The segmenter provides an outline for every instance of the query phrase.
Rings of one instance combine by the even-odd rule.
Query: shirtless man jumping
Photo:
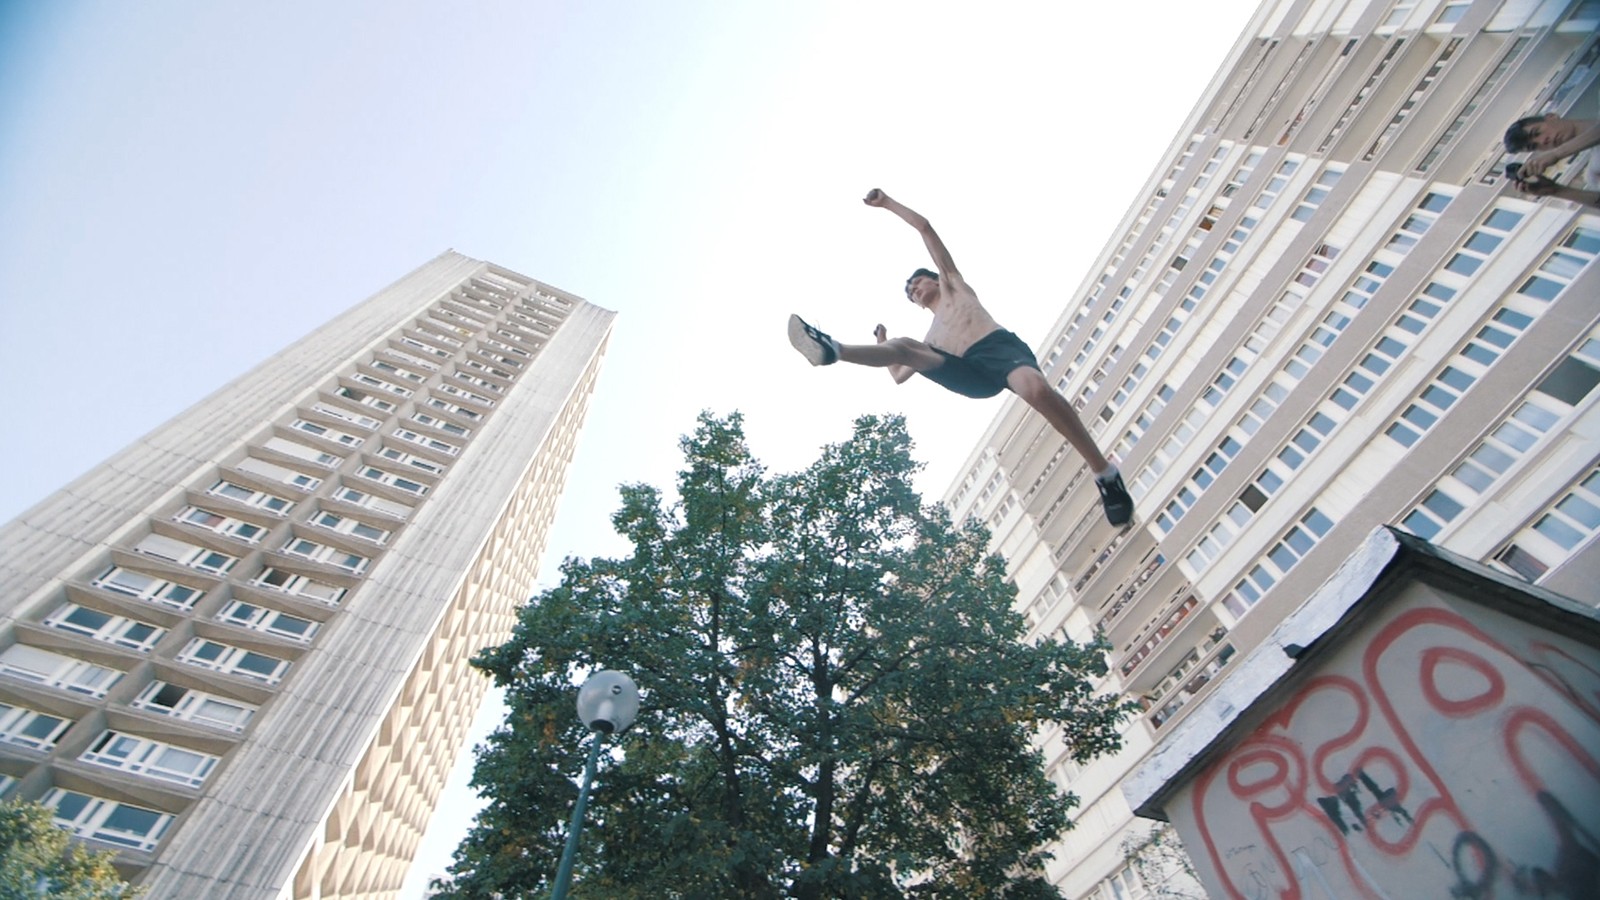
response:
[[[1134,504],[1116,467],[1101,453],[1070,403],[1047,383],[1030,348],[1013,333],[1002,328],[988,312],[957,269],[948,250],[926,219],[875,188],[863,200],[867,205],[889,210],[919,231],[938,272],[919,267],[906,282],[905,292],[912,303],[932,312],[934,319],[923,342],[907,337],[888,338],[882,323],[875,328],[876,344],[842,344],[793,315],[787,328],[791,343],[813,365],[827,365],[839,361],[887,369],[897,384],[918,373],[953,392],[972,398],[987,398],[1009,388],[1038,412],[1084,457],[1095,477],[1107,519],[1117,527],[1130,522]]]

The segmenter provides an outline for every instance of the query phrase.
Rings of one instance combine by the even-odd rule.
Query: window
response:
[[[53,788],[40,799],[42,804],[54,810],[54,821],[60,827],[82,838],[99,841],[135,850],[150,851],[156,847],[174,817],[157,811],[59,788]]]
[[[323,439],[342,444],[351,447],[359,447],[365,440],[355,435],[325,426],[321,424],[297,418],[291,423],[289,427]]]
[[[78,759],[89,763],[175,783],[189,787],[200,787],[220,758],[214,755],[198,752],[159,741],[108,729],[81,754]]]
[[[483,417],[480,412],[461,405],[449,402],[437,397],[430,397],[427,401],[427,406],[452,414],[461,416],[470,420],[479,420]],[[461,391],[449,385],[441,385],[441,390],[449,393],[466,394],[467,392]],[[486,397],[477,399],[487,401]],[[468,395],[476,397],[478,395]]]
[[[306,491],[315,490],[321,483],[322,479],[252,457],[247,457],[234,466],[241,471],[265,477],[269,479],[291,485]],[[266,442],[270,445],[277,438]]]
[[[133,707],[147,710],[171,717],[233,732],[241,731],[257,710],[256,706],[225,698],[212,694],[161,681],[153,681],[130,703]]]
[[[264,509],[279,515],[285,514],[294,507],[294,503],[286,498],[251,488],[223,479],[214,484],[207,492],[214,496],[223,497],[241,504]]]
[[[461,450],[458,446],[433,438],[429,437],[405,428],[398,428],[392,434],[402,439],[451,456],[457,455]]]
[[[256,652],[198,637],[191,640],[175,658],[180,662],[228,674],[243,676],[271,684],[277,683],[290,666],[288,661]]]
[[[54,747],[56,742],[71,724],[73,720],[23,707],[0,702],[0,741],[36,750],[47,751]]]
[[[451,355],[448,351],[430,344],[410,335],[404,335],[399,338],[399,342],[409,348],[428,354],[442,358],[447,358]],[[428,337],[433,336],[418,332],[421,336]]]
[[[364,372],[357,372],[350,377],[359,383],[404,397],[408,397],[412,394],[411,390]],[[345,396],[373,406],[380,409],[387,409],[377,404],[377,399],[369,394],[348,388],[341,388],[339,392],[341,396]],[[355,397],[357,393],[365,395],[362,397]],[[392,410],[393,404],[386,408]]]
[[[484,373],[510,381],[514,380],[517,374],[474,359],[468,359],[462,364],[467,368]],[[473,379],[475,383],[496,391],[504,390],[482,379]]]
[[[342,485],[333,492],[334,499],[365,508],[396,518],[406,518],[412,511],[410,507],[361,491],[349,486]]]
[[[331,605],[337,605],[346,593],[346,589],[281,569],[268,567],[250,582],[253,586],[279,591],[291,595],[309,598]]]
[[[1344,166],[1331,163],[1320,175],[1301,201],[1291,213],[1291,219],[1302,222],[1309,220],[1337,183],[1344,172]]]
[[[470,434],[470,429],[431,414],[420,412],[412,413],[411,420],[423,425],[435,428],[457,436],[465,436]],[[434,449],[442,449],[451,445],[441,443]],[[418,440],[413,437],[408,437],[407,440]],[[402,434],[398,430],[395,434]]]
[[[442,464],[407,453],[398,448],[386,446],[380,449],[377,455],[385,459],[406,464],[411,467],[435,474],[442,474],[447,468]]]
[[[165,629],[140,621],[110,614],[73,603],[65,603],[44,619],[42,624],[64,631],[140,652],[148,651],[166,633]]]
[[[121,672],[59,654],[22,644],[15,644],[0,653],[0,674],[8,674],[28,681],[100,698],[123,676]]]
[[[1386,147],[1415,108],[1421,105],[1458,47],[1462,43],[1461,39],[1451,39],[1446,42],[1441,52],[1388,123],[1376,141],[1371,145],[1363,156],[1363,160],[1371,160]],[[1395,21],[1393,13],[1390,19],[1385,21]],[[1411,3],[1400,6],[1411,6],[1416,4]]]
[[[263,448],[271,450],[327,468],[334,468],[342,462],[342,457],[313,448],[297,442],[278,437],[272,437],[263,443]]]
[[[353,574],[360,574],[367,566],[370,558],[348,552],[336,547],[325,545],[303,538],[291,535],[283,547],[283,552],[316,562],[328,564],[345,570]]]
[[[340,515],[324,510],[313,516],[311,520],[312,524],[343,534],[352,535],[359,538],[381,544],[388,538],[390,531],[350,517]]]
[[[1223,606],[1236,617],[1241,616],[1257,603],[1263,595],[1295,566],[1332,528],[1333,521],[1319,510],[1313,507],[1279,541],[1269,548],[1266,553],[1233,588],[1222,596]]]
[[[369,429],[377,429],[381,424],[381,420],[352,411],[328,402],[319,401],[313,404],[313,410],[322,414],[355,424],[361,427]],[[394,403],[346,388],[341,388],[340,392],[351,392],[375,401],[388,409],[394,409]]]
[[[386,360],[378,359],[373,361],[371,365],[377,370],[415,382],[425,381],[426,376],[417,372],[398,366]],[[405,354],[389,354],[403,356]]]
[[[187,611],[205,593],[201,590],[178,583],[162,579],[119,566],[113,566],[91,582],[92,586],[139,599],[168,606],[178,610]]]
[[[318,628],[318,623],[280,611],[235,600],[229,603],[217,616],[220,621],[307,644]]]
[[[173,521],[202,528],[224,536],[252,544],[258,542],[267,531],[264,527],[227,516],[193,505],[185,507],[173,516]]]
[[[237,562],[237,558],[208,548],[169,538],[152,532],[143,538],[132,548],[138,552],[217,575],[227,572]]]
[[[1489,493],[1519,460],[1572,415],[1578,403],[1586,401],[1595,384],[1588,376],[1574,375],[1568,365],[1594,370],[1600,369],[1600,332],[1592,333],[1577,350],[1556,366],[1553,372],[1525,395],[1522,402],[1468,453],[1446,476],[1440,478],[1417,506],[1403,518],[1401,525],[1424,539],[1433,539],[1463,512]],[[1528,569],[1514,566],[1533,556],[1529,548],[1540,548],[1540,534],[1562,546],[1562,540],[1557,534],[1568,520],[1582,523],[1583,517],[1553,509],[1542,521],[1547,523],[1543,531],[1536,526],[1516,539],[1516,558],[1498,560],[1526,578]],[[1543,555],[1563,559],[1570,545],[1553,549],[1546,544]],[[1579,510],[1585,501],[1580,498],[1573,500],[1568,510]],[[1589,383],[1589,389],[1577,394],[1575,385]],[[1594,380],[1600,380],[1600,372],[1595,372]]]
[[[414,480],[382,470],[376,467],[366,466],[357,473],[362,477],[377,481],[420,496],[428,491],[428,486]]]
[[[449,383],[440,385],[441,391],[491,408],[496,401],[486,396]],[[453,377],[478,385],[495,392],[499,392],[503,389],[482,380],[464,375],[458,372]],[[477,417],[478,413],[473,413],[473,418]]]

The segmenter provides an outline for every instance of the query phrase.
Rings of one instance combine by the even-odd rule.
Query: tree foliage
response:
[[[1104,646],[1052,641],[1028,644],[1000,558],[988,555],[981,525],[953,526],[942,506],[924,505],[913,487],[909,438],[899,417],[858,419],[851,435],[798,474],[770,475],[751,457],[737,416],[703,416],[685,439],[674,503],[653,486],[626,485],[612,523],[633,547],[627,558],[565,561],[560,584],[529,601],[511,640],[474,660],[508,694],[509,720],[481,749],[473,783],[489,800],[439,889],[446,898],[539,897],[550,891],[589,740],[574,711],[575,684],[600,667],[627,671],[640,685],[644,703],[637,723],[606,756],[592,794],[571,896],[593,898],[1056,897],[1042,875],[1042,845],[1064,830],[1076,801],[1045,778],[1030,737],[1045,723],[1059,724],[1079,761],[1117,748],[1125,705],[1095,692],[1088,678],[1104,673]]]
[[[43,896],[62,900],[125,900],[143,895],[143,891],[129,886],[114,869],[115,853],[110,851],[94,852],[71,844],[69,834],[55,826],[51,810],[36,803],[0,803],[0,900],[34,900]]]

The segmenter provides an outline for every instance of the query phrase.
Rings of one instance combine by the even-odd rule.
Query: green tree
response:
[[[1042,875],[1042,845],[1065,829],[1076,801],[1045,778],[1029,737],[1046,722],[1061,726],[1079,761],[1115,749],[1127,705],[1095,693],[1088,677],[1104,673],[1104,646],[1052,641],[1028,644],[1000,558],[988,555],[982,526],[953,527],[943,507],[923,504],[910,483],[916,468],[902,419],[863,417],[849,436],[799,473],[771,476],[750,456],[738,414],[722,419],[703,414],[683,447],[675,504],[653,486],[625,486],[613,524],[633,547],[627,558],[565,561],[560,585],[529,601],[510,641],[474,661],[508,692],[509,720],[481,749],[473,783],[489,800],[438,889],[445,898],[542,897],[551,888],[589,739],[574,712],[575,684],[598,667],[628,672],[645,698],[638,722],[607,757],[593,789],[571,896],[592,898],[1057,897]]]
[[[140,897],[144,891],[129,886],[119,875],[113,865],[115,853],[110,851],[94,852],[72,844],[68,834],[55,826],[51,810],[36,803],[0,803],[0,900],[35,900],[44,896],[57,900],[107,900]]]

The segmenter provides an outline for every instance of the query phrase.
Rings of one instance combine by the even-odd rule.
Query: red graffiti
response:
[[[1204,771],[1194,782],[1190,810],[1203,852],[1227,897],[1254,900],[1329,896],[1394,897],[1424,882],[1441,896],[1484,897],[1515,896],[1529,885],[1554,885],[1586,895],[1600,886],[1582,883],[1597,857],[1587,845],[1600,811],[1600,672],[1582,646],[1528,638],[1515,651],[1506,644],[1532,629],[1495,629],[1497,637],[1448,608],[1418,607],[1400,612],[1376,629],[1367,642],[1335,657],[1237,747]]]

